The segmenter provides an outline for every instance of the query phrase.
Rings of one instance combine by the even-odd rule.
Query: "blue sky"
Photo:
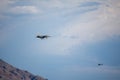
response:
[[[50,80],[81,80],[120,80],[120,57],[119,59],[120,53],[120,16],[119,18],[120,12],[120,0],[33,0],[4,0],[0,0],[0,37],[0,58],[11,64],[16,67],[26,70],[37,75],[39,75],[49,79]],[[43,40],[37,39],[36,36],[40,34],[46,34],[51,36],[50,38]],[[103,63],[103,66],[98,66],[97,63]]]

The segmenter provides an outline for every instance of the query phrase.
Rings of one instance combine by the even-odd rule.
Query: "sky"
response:
[[[26,70],[32,73],[49,79],[50,80],[120,80],[120,23],[120,0],[0,0],[0,58],[12,65],[16,67],[21,69]],[[51,35],[48,39],[41,40],[36,38],[37,35]],[[104,65],[102,66],[98,66],[99,63]]]

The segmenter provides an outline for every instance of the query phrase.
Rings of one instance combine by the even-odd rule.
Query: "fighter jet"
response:
[[[104,64],[98,64],[98,66],[102,66]]]
[[[46,38],[46,39],[51,36],[45,35],[37,35],[36,38],[40,38],[41,40]]]

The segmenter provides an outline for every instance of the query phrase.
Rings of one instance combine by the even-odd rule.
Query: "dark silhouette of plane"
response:
[[[102,66],[104,64],[98,64],[98,66]]]
[[[36,38],[40,38],[41,40],[46,38],[46,39],[51,36],[45,35],[37,35]]]

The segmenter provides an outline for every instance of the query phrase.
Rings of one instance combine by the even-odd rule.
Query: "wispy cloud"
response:
[[[48,12],[54,14],[52,15],[56,15],[56,13],[59,17],[62,13],[62,15],[66,15],[70,14],[79,13],[85,12],[85,11],[94,9],[98,6],[99,6],[100,3],[98,1],[98,3],[95,1],[91,2],[90,0],[85,1],[83,0],[73,0],[75,1],[69,0],[71,1],[67,0],[66,1],[60,0],[53,0],[45,1],[47,0],[41,1],[36,0],[38,1],[33,1],[31,2],[38,5],[35,5],[42,9],[44,9],[43,13],[44,11],[45,13]]]
[[[32,2],[31,5],[29,1],[28,3],[30,4],[28,5],[25,4],[19,5],[20,4],[25,1],[8,0],[1,0],[0,5],[0,19],[2,20],[3,19],[7,19],[5,18],[9,16],[8,15],[11,17],[9,14],[14,14],[12,15],[19,14],[35,14],[40,13],[43,11],[39,9],[36,7],[38,6],[32,5]]]
[[[120,23],[120,19],[119,15],[120,13],[119,2],[120,1],[116,2],[116,4],[111,3],[111,4],[101,3],[102,4],[98,7],[99,8],[95,10],[91,12],[91,11],[79,16],[73,20],[72,20],[65,25],[65,26],[60,29],[62,30],[59,30],[59,32],[64,39],[63,41],[62,39],[63,43],[63,44],[67,44],[64,46],[65,49],[65,46],[69,49],[70,48],[73,46],[77,45],[81,45],[86,43],[97,42],[103,40],[105,40],[111,38],[115,36],[119,36],[120,34],[120,26],[119,28]],[[107,6],[108,5],[110,6]]]
[[[32,6],[17,6],[12,8],[8,11],[14,14],[35,14],[39,12],[40,11],[36,8],[38,7]]]
[[[46,1],[48,0],[41,1],[37,0],[37,2],[35,1],[33,1],[33,3],[37,4],[45,8],[50,9],[50,8],[53,9],[57,8],[58,9],[64,9],[73,8],[81,6],[91,6],[99,5],[99,2],[96,2],[96,0],[90,1],[92,0],[73,0],[75,1],[71,0],[64,0],[66,1],[62,0],[52,0]],[[86,2],[86,3],[85,4],[85,2]],[[83,5],[81,5],[81,4],[82,4]]]

